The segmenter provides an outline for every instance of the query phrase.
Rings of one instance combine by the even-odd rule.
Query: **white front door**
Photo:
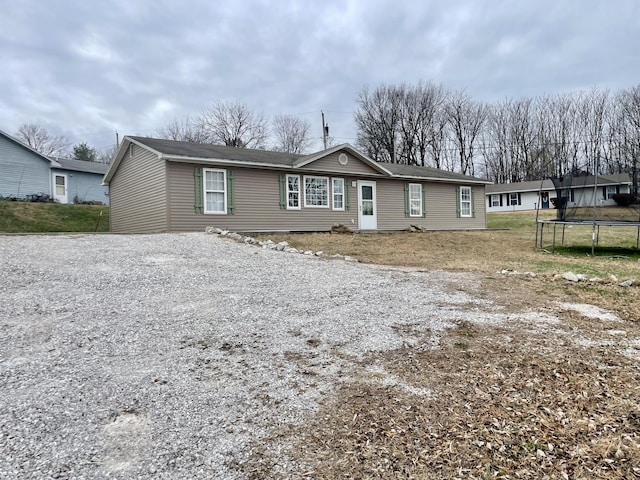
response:
[[[55,201],[64,204],[68,203],[67,192],[67,175],[61,174],[54,174],[54,188],[53,197]]]
[[[377,230],[377,217],[376,194],[376,182],[372,181],[358,181],[358,197],[359,213],[358,217],[360,230]]]

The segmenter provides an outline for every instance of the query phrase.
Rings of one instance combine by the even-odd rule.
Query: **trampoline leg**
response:
[[[552,252],[553,253],[555,253],[555,249],[556,233],[556,226],[554,223],[553,234]]]
[[[562,230],[562,241],[561,245],[564,246],[565,236],[565,225],[563,225]]]

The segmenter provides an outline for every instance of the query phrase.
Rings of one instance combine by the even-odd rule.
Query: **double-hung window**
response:
[[[304,207],[312,207],[329,208],[329,181],[328,177],[304,176]]]
[[[203,169],[204,193],[204,213],[213,214],[227,214],[226,170],[210,169]]]
[[[510,193],[509,198],[509,205],[512,206],[517,206],[518,204],[518,193]]]
[[[613,199],[614,195],[618,194],[617,193],[617,186],[613,185],[614,186],[606,186],[606,192],[605,199],[608,200]]]
[[[345,202],[344,198],[345,194],[344,185],[344,178],[332,178],[332,206],[333,210],[345,210]]]
[[[423,207],[422,184],[409,184],[409,213],[411,217],[421,217],[423,214]]]
[[[287,195],[287,209],[300,209],[300,176],[296,175],[286,175]]]
[[[460,217],[472,217],[471,192],[471,187],[465,186],[460,186]]]
[[[494,207],[500,207],[500,195],[498,194],[492,194],[491,197],[491,206]]]

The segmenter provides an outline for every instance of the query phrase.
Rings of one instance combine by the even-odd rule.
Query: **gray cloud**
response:
[[[5,6],[0,22],[0,57],[4,71],[0,78],[0,129],[13,133],[22,122],[37,123],[78,143],[84,141],[101,148],[115,142],[115,133],[151,135],[170,120],[196,113],[217,100],[241,101],[268,117],[281,113],[300,115],[312,121],[316,136],[320,138],[320,110],[325,110],[332,134],[340,141],[355,141],[352,113],[357,92],[365,85],[433,80],[451,89],[466,88],[476,99],[490,101],[597,87],[617,90],[639,84],[640,8],[635,0],[587,1],[429,1],[336,1],[314,2],[292,1],[106,1],[22,0]]]

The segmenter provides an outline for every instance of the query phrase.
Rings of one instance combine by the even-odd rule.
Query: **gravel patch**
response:
[[[465,294],[465,288],[478,280],[472,275],[373,266],[267,250],[200,233],[163,235],[112,235],[0,236],[0,457],[0,478],[244,478],[239,468],[251,454],[252,445],[284,425],[301,425],[338,386],[354,377],[356,369],[377,368],[362,364],[375,353],[402,348],[432,349],[442,332],[460,320],[493,324],[512,320],[491,303]],[[281,477],[295,477],[296,465],[277,453]],[[384,384],[399,383],[391,377]]]

